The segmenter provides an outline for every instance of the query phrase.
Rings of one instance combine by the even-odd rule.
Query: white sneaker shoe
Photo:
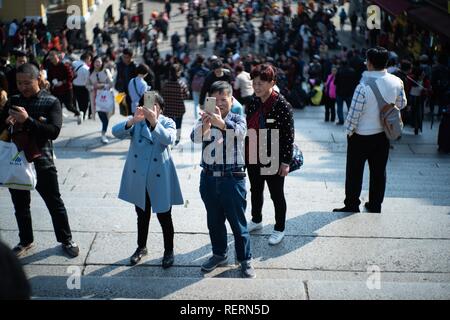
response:
[[[280,243],[284,237],[285,233],[283,230],[282,232],[274,230],[269,238],[269,244],[271,245],[275,245]]]
[[[254,223],[251,219],[247,224],[248,232],[251,232],[259,230],[263,228],[263,226],[262,222],[258,223]]]
[[[102,143],[107,144],[109,143],[109,141],[105,135],[102,135],[101,139]]]

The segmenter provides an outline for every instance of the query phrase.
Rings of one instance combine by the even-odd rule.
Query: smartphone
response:
[[[205,111],[209,112],[214,114],[215,113],[216,103],[216,98],[214,97],[206,97],[205,106]]]
[[[156,96],[156,92],[154,91],[149,91],[144,94],[144,107],[153,111],[155,111]]]

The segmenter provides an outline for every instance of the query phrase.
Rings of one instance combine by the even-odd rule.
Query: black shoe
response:
[[[71,240],[66,243],[63,243],[62,246],[63,250],[71,257],[77,257],[79,254],[79,248],[77,244],[73,241]]]
[[[20,257],[23,255],[34,246],[33,243],[23,244],[19,243],[19,244],[15,246],[12,250],[14,254],[18,257]]]
[[[344,125],[344,122],[337,122],[336,125]]]
[[[174,255],[173,251],[169,251],[171,252],[165,252],[163,258],[162,262],[162,266],[165,270],[166,269],[172,266],[174,262]]]
[[[339,208],[333,209],[333,212],[345,212],[354,213],[358,213],[360,212],[359,208],[355,208],[343,207],[344,208]]]
[[[147,252],[147,248],[137,248],[137,249],[133,255],[131,256],[130,260],[130,264],[132,265],[136,265],[141,260],[143,256],[147,255],[148,251]]]
[[[371,205],[369,202],[366,202],[364,205],[365,208],[368,212],[373,213],[381,213],[381,208],[376,208],[372,206]]]

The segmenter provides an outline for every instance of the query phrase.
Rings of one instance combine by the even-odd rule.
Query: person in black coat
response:
[[[217,81],[225,81],[231,84],[232,80],[232,76],[231,72],[223,67],[223,62],[219,59],[217,59],[211,62],[211,70],[205,79],[200,95],[199,103],[202,110],[203,110],[203,106],[205,101],[206,95],[209,91],[213,83]]]
[[[249,232],[257,230],[262,228],[262,212],[264,187],[265,181],[267,183],[275,209],[275,223],[274,230],[269,239],[269,244],[274,245],[280,243],[284,235],[287,206],[284,194],[284,181],[289,172],[293,153],[294,131],[294,122],[292,108],[285,98],[274,90],[277,77],[276,69],[266,63],[256,67],[251,73],[255,94],[247,109],[247,120],[248,134],[246,158],[247,169],[251,187],[252,218],[248,223]],[[266,154],[269,159],[262,159],[259,154]],[[267,137],[262,136],[266,131]]]
[[[128,49],[124,49],[123,54],[120,60],[116,65],[117,73],[117,78],[115,88],[118,92],[126,92],[126,98],[127,104],[129,108],[129,112],[131,115],[131,100],[130,96],[128,92],[128,85],[131,80],[137,76],[137,67],[136,63],[132,60],[133,56],[133,52]]]
[[[354,91],[358,84],[360,80],[357,73],[353,68],[349,66],[347,61],[342,61],[342,64],[337,73],[334,82],[336,86],[336,93],[337,113],[339,121],[336,123],[343,126],[344,122],[343,103],[346,102],[348,110],[350,107]]]

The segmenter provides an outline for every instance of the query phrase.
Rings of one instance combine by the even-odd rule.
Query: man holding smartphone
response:
[[[230,112],[232,105],[232,85],[225,81],[217,81],[211,85],[209,95],[217,102],[214,112],[206,110],[196,124],[191,134],[191,140],[195,143],[202,143],[202,160],[201,164],[202,170],[200,181],[200,193],[207,212],[207,223],[212,246],[212,256],[202,264],[202,271],[209,272],[220,266],[226,265],[228,261],[227,233],[225,220],[228,220],[234,235],[236,255],[241,267],[241,277],[246,278],[255,278],[256,274],[251,262],[252,258],[250,240],[245,214],[246,206],[246,190],[244,162],[244,141],[247,131],[246,121],[243,116]]]
[[[0,115],[0,133],[8,126],[13,125],[15,130],[21,130],[28,134],[29,140],[34,139],[40,155],[34,161],[37,177],[36,189],[39,193],[49,209],[57,241],[61,243],[64,251],[71,257],[79,256],[79,247],[73,242],[66,209],[60,195],[57,172],[53,159],[53,146],[52,141],[58,137],[62,126],[62,116],[61,105],[58,99],[39,87],[39,81],[40,73],[37,67],[28,63],[17,68],[17,84],[20,94],[12,97]],[[17,256],[21,256],[33,246],[33,235],[30,205],[31,200],[30,191],[9,189],[15,210],[15,214],[18,225],[20,242],[13,250]]]

